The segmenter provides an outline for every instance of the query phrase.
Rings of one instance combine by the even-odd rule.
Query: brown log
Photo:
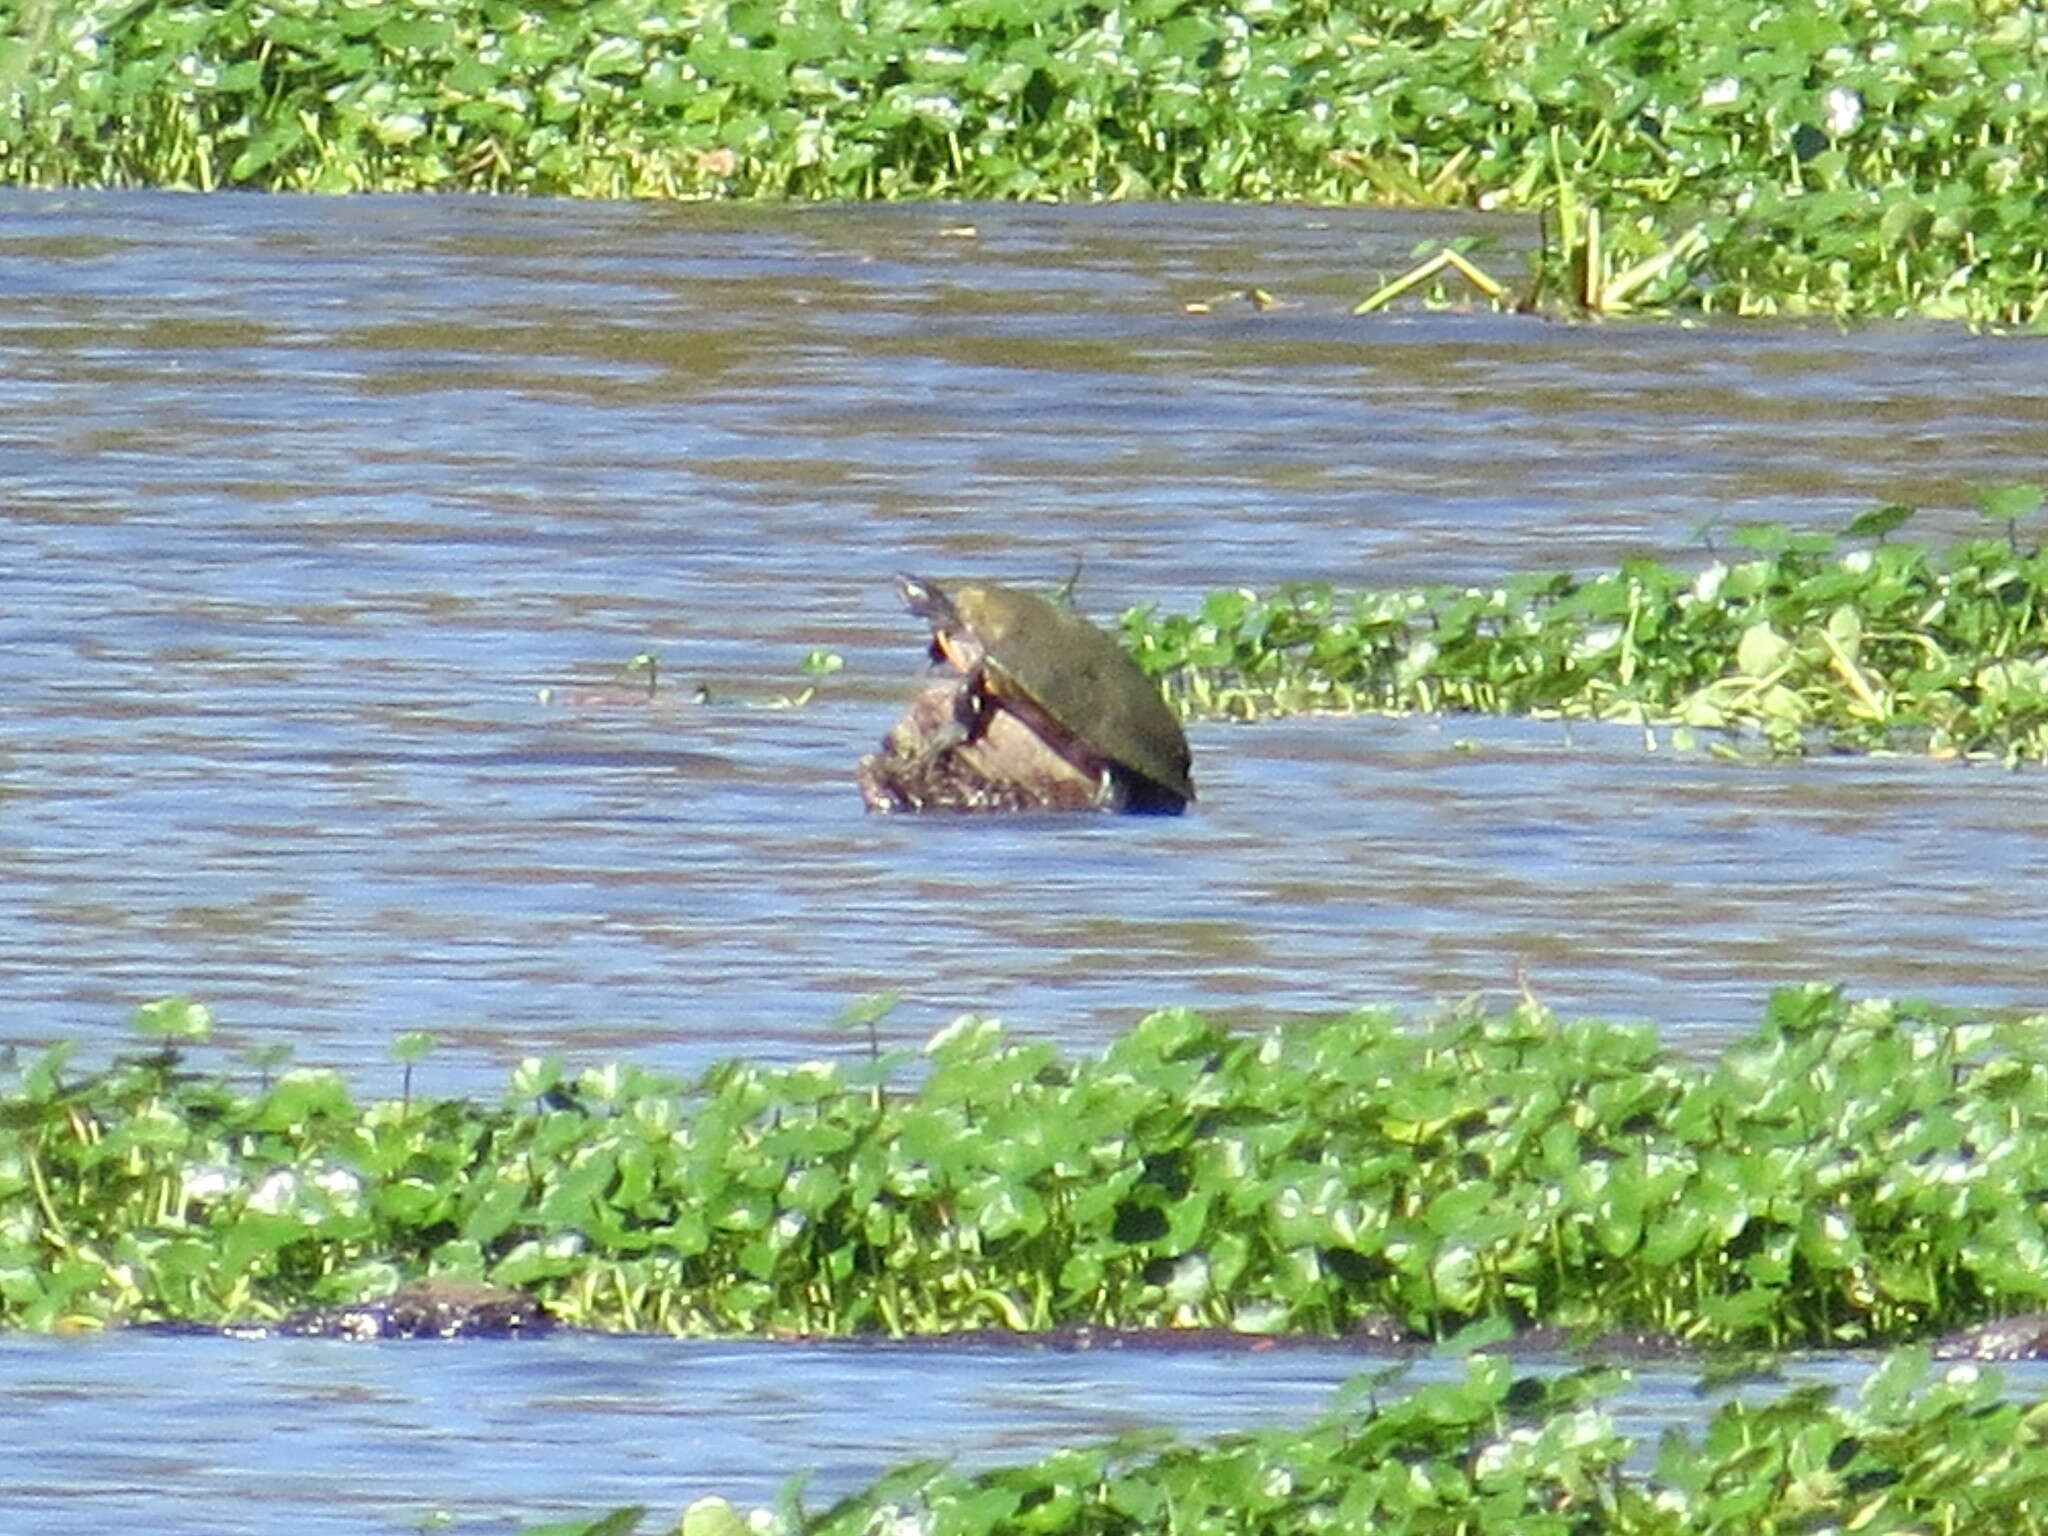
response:
[[[967,740],[933,749],[958,727],[964,682],[957,678],[934,686],[917,696],[883,740],[881,752],[863,758],[856,773],[864,802],[872,812],[932,811],[979,812],[1082,811],[1121,808],[1119,785],[1105,765],[1071,761],[1014,712],[998,706],[986,708]]]

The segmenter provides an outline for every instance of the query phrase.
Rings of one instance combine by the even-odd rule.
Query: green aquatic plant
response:
[[[646,696],[651,699],[659,692],[660,662],[658,653],[650,650],[636,654],[619,671],[617,681],[623,683],[644,678]]]
[[[414,1067],[434,1051],[439,1043],[438,1037],[429,1031],[409,1031],[400,1035],[391,1045],[390,1055],[402,1064],[401,1107],[409,1107],[411,1102]]]
[[[1599,210],[1577,211],[1574,197],[1561,192],[1555,218],[1561,227],[1562,252],[1554,249],[1549,240],[1550,220],[1545,220],[1545,239],[1530,282],[1518,293],[1483,269],[1459,247],[1470,241],[1439,246],[1406,272],[1381,284],[1352,309],[1354,316],[1385,310],[1405,296],[1420,289],[1434,306],[1452,303],[1441,284],[1444,273],[1453,273],[1497,311],[1533,312],[1545,309],[1561,273],[1567,275],[1562,294],[1571,312],[1614,317],[1641,308],[1645,291],[1660,292],[1662,306],[1669,306],[1671,284],[1685,275],[1685,264],[1705,252],[1705,231],[1697,225],[1669,243],[1639,253],[1625,266],[1616,267],[1612,253],[1602,243]]]
[[[684,1536],[864,1536],[880,1530],[995,1536],[1000,1532],[1301,1534],[1364,1530],[1383,1536],[1711,1536],[1807,1532],[2043,1532],[2048,1402],[2011,1399],[1998,1374],[1963,1365],[1934,1373],[1923,1351],[1900,1350],[1883,1359],[1851,1402],[1817,1385],[1724,1399],[1698,1431],[1672,1429],[1646,1462],[1609,1407],[1628,1378],[1615,1371],[1519,1372],[1503,1357],[1475,1355],[1459,1376],[1414,1387],[1391,1372],[1350,1383],[1333,1413],[1304,1428],[1250,1430],[1193,1445],[1156,1433],[1056,1451],[1035,1462],[967,1472],[934,1460],[902,1467],[816,1513],[792,1499],[746,1514],[716,1497],[698,1500],[675,1528]],[[646,1511],[634,1508],[547,1530],[547,1536],[603,1536],[636,1530]]]
[[[186,998],[166,998],[147,1003],[137,1009],[131,1023],[136,1032],[146,1038],[159,1040],[168,1050],[180,1042],[197,1043],[212,1038],[214,1017],[205,1005]]]
[[[1982,519],[2003,529],[2009,547],[2015,555],[2019,553],[2018,527],[2021,522],[2035,517],[2042,511],[2044,492],[2041,486],[2025,483],[2010,483],[1979,488],[1976,496],[1977,508]]]
[[[1670,727],[1686,741],[1705,733],[1734,745],[1753,740],[1774,751],[1893,750],[2018,763],[2048,761],[2048,553],[2018,548],[2017,525],[2041,504],[2036,487],[1991,487],[1984,502],[2008,536],[1938,549],[1884,541],[1906,509],[1879,508],[1851,522],[1845,536],[1876,539],[1875,547],[1842,548],[1835,539],[1769,527],[1738,531],[1737,549],[1690,571],[1642,558],[1587,577],[1562,572],[1515,575],[1497,587],[1337,591],[1325,585],[1213,592],[1194,615],[1125,614],[1125,641],[1189,716],[1246,719],[1302,712],[1508,713]]]
[[[535,1292],[562,1320],[585,1326],[695,1333],[893,1333],[1092,1324],[1340,1334],[1367,1327],[1440,1337],[1483,1318],[1577,1329],[1648,1328],[1698,1342],[1782,1347],[1901,1340],[2048,1302],[2048,1226],[2022,1191],[2048,1156],[2048,1051],[2039,1020],[2003,1021],[1810,989],[1780,994],[1758,1033],[1704,1068],[1668,1056],[1648,1029],[1556,1020],[1535,1005],[1407,1023],[1384,1011],[1241,1035],[1182,1010],[1152,1014],[1097,1056],[1073,1058],[968,1017],[931,1039],[913,1075],[896,1054],[775,1069],[733,1061],[686,1087],[625,1066],[573,1071],[554,1057],[522,1063],[502,1106],[416,1098],[358,1104],[336,1073],[299,1067],[254,1090],[153,1053],[85,1074],[60,1047],[26,1066],[0,1101],[0,1322],[36,1330],[145,1319],[260,1319],[369,1296],[431,1271]]]
[[[871,1062],[880,1065],[883,1055],[877,1025],[898,1007],[901,994],[892,990],[869,995],[848,1005],[834,1021],[833,1028],[851,1033],[858,1032],[865,1036]]]

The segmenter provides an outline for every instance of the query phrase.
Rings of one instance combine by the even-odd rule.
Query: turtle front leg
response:
[[[935,762],[941,754],[978,739],[985,729],[987,718],[993,704],[986,691],[983,667],[977,664],[965,673],[952,697],[952,719],[928,739],[916,760],[920,771]]]

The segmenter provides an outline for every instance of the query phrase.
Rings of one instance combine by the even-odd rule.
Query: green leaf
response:
[[[1979,487],[1975,493],[1975,502],[1980,515],[1990,522],[2014,523],[2031,517],[2041,510],[2044,500],[2044,492],[2041,486],[2029,483],[2008,483]]]
[[[646,62],[645,50],[638,38],[611,36],[601,39],[585,58],[584,69],[589,75],[635,77],[643,72]]]
[[[1870,537],[1882,542],[1886,536],[1904,526],[1917,515],[1916,509],[1902,504],[1888,504],[1860,512],[1843,530],[1844,536],[1854,538]]]
[[[754,1536],[753,1529],[734,1507],[723,1498],[707,1497],[698,1500],[685,1509],[680,1525],[679,1536]]]
[[[834,1029],[847,1032],[857,1032],[869,1030],[896,1010],[901,1000],[900,992],[892,989],[867,995],[846,1005],[834,1019],[832,1025]]]
[[[511,1077],[510,1094],[516,1099],[537,1099],[548,1095],[561,1084],[564,1074],[564,1064],[560,1056],[526,1057],[519,1064]]]
[[[132,1028],[144,1037],[166,1041],[205,1041],[213,1032],[213,1017],[205,1005],[184,997],[162,998],[139,1006],[132,1017]]]
[[[1737,646],[1735,660],[1737,670],[1746,677],[1763,678],[1777,673],[1791,655],[1793,648],[1792,642],[1777,632],[1768,621],[1758,621],[1744,630]]]

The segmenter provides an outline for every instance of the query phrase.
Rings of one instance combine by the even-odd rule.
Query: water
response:
[[[1830,530],[1876,502],[1921,504],[1928,536],[1970,530],[1973,484],[2036,477],[2048,440],[2048,355],[2039,344],[1917,329],[1588,326],[1459,313],[1351,319],[1349,305],[1452,225],[1432,217],[1292,209],[738,209],[485,200],[0,194],[0,1045],[115,1047],[137,1002],[182,991],[214,1006],[226,1047],[278,1045],[394,1093],[398,1033],[434,1031],[425,1091],[496,1093],[511,1063],[538,1051],[688,1074],[734,1052],[782,1060],[862,1049],[831,1026],[850,1000],[900,990],[887,1035],[914,1042],[964,1010],[1085,1050],[1164,1003],[1252,1021],[1533,990],[1561,1011],[1655,1021],[1676,1050],[1702,1055],[1753,1024],[1771,987],[1812,978],[1979,1005],[2039,1005],[2048,919],[2036,777],[1904,760],[1737,764],[1648,752],[1631,731],[1498,721],[1313,721],[1193,732],[1201,806],[1179,822],[959,823],[864,817],[850,772],[914,689],[921,641],[890,591],[896,569],[1054,585],[1079,565],[1084,608],[1186,607],[1223,584],[1457,582],[1642,555],[1703,561],[1700,528],[1762,518]],[[604,1459],[623,1422],[552,1461],[499,1430],[464,1432],[450,1382],[521,1376],[531,1406],[585,1369],[655,1370],[636,1341],[500,1356],[264,1349],[206,1357],[234,1386],[202,1404],[188,1445],[151,1394],[186,1391],[190,1341],[11,1342],[0,1380],[78,1379],[30,1434],[50,1511],[98,1473],[48,1471],[57,1449],[114,1435],[133,1460],[106,1485],[211,1495],[261,1473],[288,1499],[300,1464],[268,1438],[279,1420],[310,1412],[334,1438],[335,1519],[362,1529],[444,1499],[478,1510],[517,1463],[520,1511],[637,1495],[648,1466]],[[808,1423],[827,1379],[772,1352],[733,1355],[727,1413],[764,1451],[706,1450],[705,1485],[733,1489],[827,1456]],[[908,1383],[834,1356],[913,1438],[988,1448],[1010,1433],[959,1398],[1016,1366],[941,1359]],[[359,1479],[425,1426],[455,1448],[402,1491]],[[1295,1389],[1202,1383],[1218,1422],[1252,1422]],[[1131,1370],[1143,1418],[1181,1366],[1061,1363],[1060,1370]],[[392,1410],[323,1418],[296,1373]],[[802,658],[815,648],[846,658],[801,708]],[[882,1465],[903,1447],[884,1435],[843,1465]],[[621,671],[643,653],[659,658],[654,695]],[[1264,313],[1229,295],[1256,285],[1284,305]]]
[[[1208,1434],[1242,1427],[1248,1393],[1267,1422],[1308,1422],[1360,1362],[1302,1357],[1069,1355],[842,1346],[691,1345],[597,1338],[403,1347],[292,1340],[254,1346],[227,1340],[175,1340],[191,1369],[181,1377],[163,1370],[164,1340],[117,1336],[88,1341],[0,1340],[0,1378],[9,1382],[10,1434],[0,1452],[0,1490],[35,1501],[38,1536],[136,1529],[177,1536],[285,1529],[321,1534],[407,1528],[437,1509],[456,1517],[458,1531],[504,1530],[508,1520],[589,1517],[619,1503],[647,1503],[667,1519],[701,1496],[768,1505],[791,1473],[806,1471],[814,1505],[854,1491],[889,1467],[941,1453],[983,1466],[1165,1423]],[[74,1448],[57,1465],[51,1447]]]
[[[1815,977],[2000,1005],[2041,1000],[2022,962],[2048,934],[2040,903],[2013,899],[2043,863],[2029,780],[1914,763],[1731,766],[1648,757],[1630,733],[1482,722],[1335,722],[1195,732],[1202,811],[1169,825],[927,826],[864,818],[849,773],[912,687],[919,644],[887,580],[897,567],[1051,583],[1081,563],[1085,604],[1099,615],[1240,582],[1493,580],[1507,570],[1694,555],[1699,524],[1758,516],[1829,527],[1874,501],[1910,499],[1957,527],[1973,481],[2031,474],[2044,444],[2040,346],[1931,332],[1577,327],[1477,315],[1351,320],[1347,302],[1441,224],[1425,218],[1281,209],[728,209],[486,200],[9,195],[0,208],[0,504],[9,546],[0,632],[10,676],[0,863],[0,1042],[116,1036],[135,1001],[185,991],[214,1005],[230,1045],[279,1044],[387,1090],[389,1041],[410,1028],[441,1036],[431,1087],[472,1092],[537,1050],[693,1071],[736,1050],[780,1059],[846,1048],[829,1023],[853,997],[900,989],[892,1031],[914,1041],[966,1009],[1086,1047],[1164,1002],[1280,1015],[1514,990],[1517,969],[1559,1009],[1653,1019],[1699,1049],[1751,1025],[1770,986]],[[809,707],[783,710],[814,647],[847,658]],[[1292,307],[1183,309],[1256,283]],[[661,666],[652,702],[612,680],[643,652]]]
[[[968,1469],[1029,1460],[1062,1447],[1164,1428],[1186,1438],[1308,1423],[1329,1409],[1340,1383],[1388,1364],[1343,1353],[1094,1353],[844,1345],[695,1344],[597,1337],[501,1343],[395,1344],[159,1338],[116,1335],[86,1340],[0,1339],[0,1380],[6,1383],[10,1433],[0,1440],[0,1514],[39,1536],[94,1536],[127,1529],[174,1536],[289,1530],[311,1536],[417,1530],[432,1515],[463,1536],[514,1531],[520,1522],[589,1518],[624,1503],[649,1505],[648,1530],[664,1530],[691,1501],[715,1494],[745,1506],[771,1505],[792,1473],[805,1474],[804,1500],[817,1509],[901,1464],[938,1457]],[[1692,1369],[1650,1366],[1608,1408],[1648,1471],[1664,1430],[1697,1424],[1731,1393],[1696,1394]],[[1791,1360],[1784,1380],[1827,1384],[1852,1400],[1867,1359]],[[1461,1362],[1424,1359],[1378,1396],[1464,1375]],[[2011,1386],[2035,1394],[2048,1387],[2048,1369],[2011,1367]],[[1546,1375],[1563,1363],[1537,1358],[1522,1367]],[[1780,1389],[1768,1382],[1739,1389],[1756,1398]],[[164,1368],[173,1348],[184,1370]]]

